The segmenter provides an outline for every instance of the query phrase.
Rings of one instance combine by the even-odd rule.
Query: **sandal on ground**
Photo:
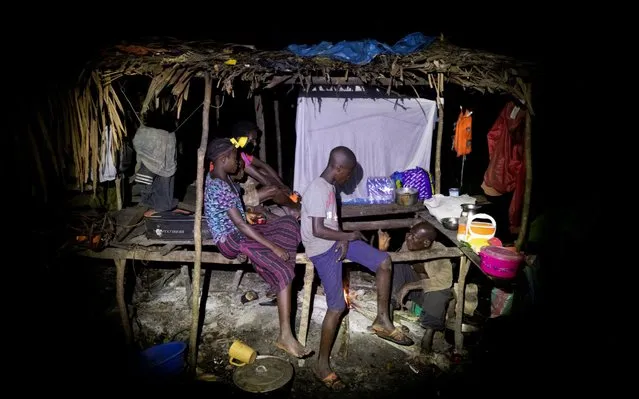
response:
[[[340,391],[347,387],[344,383],[335,372],[331,372],[329,375],[324,378],[319,377],[318,375],[314,373],[317,378],[329,389],[336,391]]]
[[[372,326],[374,333],[379,337],[399,345],[406,346],[410,346],[414,344],[414,342],[411,338],[404,334],[400,328],[396,328],[392,331],[385,330],[381,327],[377,326]]]

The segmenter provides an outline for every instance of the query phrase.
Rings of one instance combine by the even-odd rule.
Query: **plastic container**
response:
[[[154,346],[147,349],[142,352],[140,358],[140,370],[142,374],[151,377],[172,377],[180,375],[184,370],[186,365],[185,360],[185,352],[187,345],[183,342],[174,341]]]
[[[519,253],[517,253],[503,247],[491,246],[486,246],[480,249],[479,255],[481,259],[480,268],[488,275],[499,278],[506,279],[511,279],[515,277],[524,257]]]
[[[369,202],[375,204],[385,204],[394,202],[395,198],[395,185],[393,181],[390,177],[381,177],[369,177],[367,180],[367,192]]]

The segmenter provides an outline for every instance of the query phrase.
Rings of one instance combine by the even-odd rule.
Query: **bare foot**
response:
[[[383,319],[378,316],[375,319],[372,324],[373,329],[375,327],[380,327],[385,330],[389,331],[393,331],[395,328],[394,324],[387,318]]]
[[[306,348],[299,343],[294,337],[287,338],[283,338],[280,336],[275,343],[275,346],[284,351],[295,357],[300,358],[304,358],[312,354],[311,350]]]

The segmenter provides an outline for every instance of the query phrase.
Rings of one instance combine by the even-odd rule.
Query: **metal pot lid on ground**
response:
[[[233,375],[233,382],[241,389],[248,392],[257,393],[263,393],[273,391],[282,388],[292,379],[294,371],[293,366],[287,360],[274,356],[261,355],[257,357],[254,363],[237,368]]]

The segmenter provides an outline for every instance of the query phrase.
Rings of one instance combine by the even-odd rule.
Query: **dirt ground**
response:
[[[266,301],[267,286],[256,273],[244,273],[238,292],[228,292],[234,276],[234,271],[214,270],[211,277],[199,355],[199,366],[202,371],[215,375],[219,381],[231,384],[234,367],[228,363],[228,348],[236,338],[255,348],[259,354],[279,356],[290,361],[295,366],[295,378],[292,388],[292,394],[306,397],[329,392],[313,376],[309,369],[315,362],[315,356],[305,361],[301,367],[295,359],[273,346],[278,330],[277,308],[273,306],[261,306],[260,302]],[[428,359],[417,359],[422,329],[416,324],[404,320],[417,344],[407,349],[410,353],[399,350],[367,331],[371,319],[352,309],[343,323],[333,351],[333,362],[335,369],[354,392],[378,392],[395,389],[399,378],[405,384],[422,385],[423,375],[429,371],[424,361],[428,360],[444,370],[448,369],[447,357],[441,354]],[[164,286],[152,292],[145,289],[138,290],[135,300],[136,315],[134,321],[136,336],[145,347],[164,340],[187,340],[190,320],[182,276],[176,272],[170,280],[156,279],[164,282]],[[351,295],[373,312],[375,308],[374,276],[354,271],[351,275]],[[315,296],[306,346],[318,350],[322,320],[326,309],[325,298],[321,290]],[[241,295],[251,289],[260,296],[257,300],[242,305]],[[439,351],[446,353],[449,346],[443,339],[443,335],[438,335],[436,344]],[[297,294],[296,327],[301,316],[302,290]]]
[[[460,364],[450,364],[448,357],[452,336],[436,335],[436,349],[441,353],[426,360],[397,349],[365,330],[371,321],[357,311],[351,310],[348,317],[348,342],[344,344],[344,334],[340,331],[332,356],[333,366],[349,386],[341,397],[391,397],[412,392],[440,397],[455,397],[467,393],[493,392],[494,370],[499,369],[499,381],[519,386],[529,367],[536,364],[534,341],[531,337],[529,324],[522,326],[509,320],[497,321],[487,326],[479,336],[467,338],[467,355]],[[39,313],[36,326],[29,331],[39,367],[47,370],[46,378],[65,387],[72,380],[107,389],[134,383],[130,375],[130,360],[136,352],[125,346],[115,299],[115,269],[111,261],[77,258],[68,258],[44,271],[34,290]],[[199,352],[199,369],[215,377],[215,381],[185,384],[180,391],[213,392],[235,397],[243,393],[232,384],[233,367],[228,364],[228,349],[233,340],[240,339],[264,355],[275,355],[289,360],[296,370],[289,397],[325,397],[332,394],[315,379],[310,368],[317,357],[309,358],[303,366],[272,345],[278,330],[276,307],[258,305],[265,299],[266,285],[253,271],[244,275],[238,291],[229,291],[235,271],[214,270],[211,275]],[[188,342],[190,315],[183,278],[178,269],[155,269],[161,265],[134,263],[129,265],[127,278],[130,309],[138,351],[160,343],[175,340]],[[368,309],[374,306],[373,277],[359,272],[351,275],[351,294]],[[318,349],[321,320],[327,307],[320,287],[315,297],[307,345],[314,350]],[[417,343],[413,349],[417,352],[422,330],[415,323],[402,319],[401,323],[409,327],[412,337]],[[248,288],[260,295],[257,300],[244,304],[239,299]],[[296,285],[299,308],[302,302],[301,275]],[[296,331],[301,311],[298,307],[296,311]]]

